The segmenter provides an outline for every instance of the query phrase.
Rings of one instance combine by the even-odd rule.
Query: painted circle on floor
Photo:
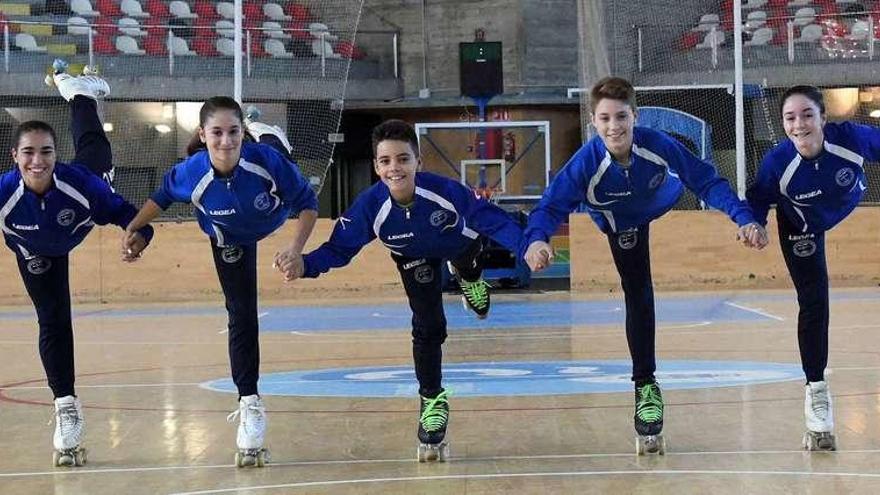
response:
[[[560,395],[594,393],[632,392],[631,361],[615,360],[592,360],[586,361],[498,362],[446,363],[443,367],[443,386],[459,397],[538,395]],[[417,395],[418,387],[413,366],[375,366],[266,373],[261,376],[259,384],[260,395],[335,397],[411,397]],[[800,365],[762,362],[727,361],[682,361],[659,361],[656,376],[663,390],[711,388],[749,385],[798,380],[804,380]],[[238,393],[232,381],[227,378],[202,383],[200,387],[221,392]]]

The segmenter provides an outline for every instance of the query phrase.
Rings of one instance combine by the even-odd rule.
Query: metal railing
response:
[[[337,53],[331,42],[340,40],[345,43],[350,34],[329,29],[264,27],[248,27],[242,29],[243,47],[239,47],[246,62],[246,77],[253,77],[258,59],[317,58],[320,64],[320,77],[328,77],[328,65],[333,60],[347,58],[360,60],[358,52],[363,51],[365,62],[378,63],[383,70],[379,78],[400,78],[399,31],[357,31],[358,44],[348,43],[347,48],[355,53]],[[235,26],[188,26],[150,23],[126,26],[110,23],[85,23],[53,22],[42,20],[7,20],[1,21],[3,36],[4,70],[9,73],[11,53],[13,49],[13,31],[27,30],[27,26],[56,26],[68,29],[66,36],[77,38],[84,37],[87,41],[87,56],[89,65],[96,65],[96,56],[105,56],[96,52],[96,37],[101,30],[114,31],[119,35],[102,35],[114,40],[118,36],[129,36],[135,39],[146,39],[151,31],[162,31],[166,33],[164,47],[167,52],[167,75],[175,75],[175,60],[195,55],[190,43],[198,38],[213,39],[234,39]],[[293,54],[287,51],[286,40],[307,45],[308,53]],[[261,42],[257,51],[254,43],[256,39],[264,41],[272,39],[281,42],[272,45],[285,51],[268,52]],[[174,40],[176,32],[185,30],[195,34],[189,37],[181,37],[186,43],[186,51],[182,50],[183,44]],[[117,50],[116,56],[145,56]],[[220,53],[220,57],[233,57],[235,53]],[[142,34],[129,35],[132,29]],[[22,48],[21,52],[28,52],[28,48]],[[237,49],[232,42],[232,50]]]

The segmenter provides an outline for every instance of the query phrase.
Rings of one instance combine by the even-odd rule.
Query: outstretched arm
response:
[[[532,271],[538,271],[548,267],[552,261],[554,253],[549,241],[560,225],[585,199],[585,192],[587,188],[587,179],[596,169],[597,165],[589,153],[589,148],[585,144],[569,161],[556,176],[538,204],[530,213],[528,224],[523,236],[523,241],[519,250],[521,255]]]

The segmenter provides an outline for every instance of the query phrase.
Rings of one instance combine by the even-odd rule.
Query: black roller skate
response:
[[[637,435],[636,442],[636,455],[655,454],[664,455],[666,447],[664,438],[662,434],[664,405],[661,391],[657,383],[653,382],[635,386],[635,405],[634,424]]]
[[[449,415],[448,392],[444,390],[433,398],[420,397],[420,415],[418,432],[419,444],[417,451],[417,458],[419,462],[430,462],[434,461],[445,462],[449,455],[449,446],[445,438]]]

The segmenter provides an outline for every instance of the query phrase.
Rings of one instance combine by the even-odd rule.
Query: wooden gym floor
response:
[[[562,293],[496,294],[491,317],[482,323],[465,314],[454,297],[446,300],[451,329],[444,351],[446,384],[452,390],[449,463],[420,464],[415,461],[417,408],[412,377],[407,305],[402,299],[365,301],[358,305],[265,306],[261,312],[262,390],[269,412],[268,442],[273,462],[264,469],[236,469],[232,464],[236,428],[225,419],[236,407],[236,396],[229,386],[224,312],[221,304],[142,306],[75,306],[77,392],[84,404],[89,463],[81,468],[54,468],[51,464],[51,399],[37,354],[35,317],[30,306],[2,308],[0,323],[0,451],[0,494],[305,494],[706,493],[879,493],[880,485],[880,289],[853,289],[833,291],[829,381],[833,392],[838,452],[803,452],[803,384],[796,338],[796,308],[793,291],[658,294],[658,372],[667,405],[664,433],[668,443],[666,456],[635,456],[632,423],[633,401],[621,301],[616,298],[593,299]]]

